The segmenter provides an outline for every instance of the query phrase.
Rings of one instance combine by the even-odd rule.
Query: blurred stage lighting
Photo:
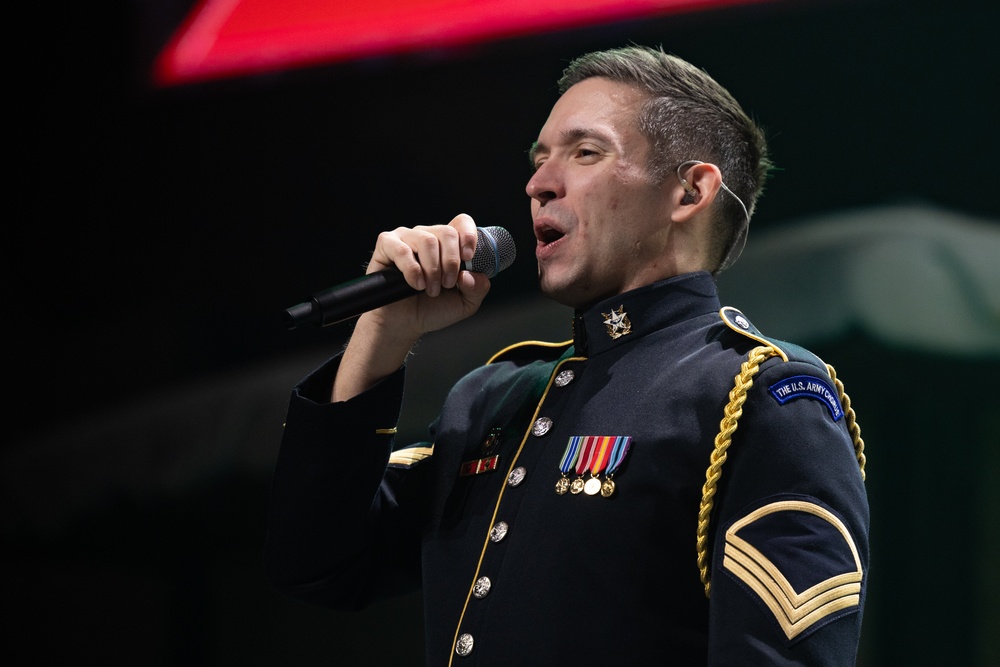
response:
[[[462,46],[561,30],[669,14],[759,3],[765,0],[297,0],[200,0],[157,58],[153,74],[156,85],[167,86],[250,75],[347,60]]]

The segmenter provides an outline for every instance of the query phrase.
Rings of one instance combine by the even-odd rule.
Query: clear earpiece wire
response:
[[[677,175],[679,180],[684,187],[688,190],[687,181],[681,175],[681,170],[686,166],[698,164],[706,164],[705,162],[698,160],[689,160],[681,163],[677,168]],[[744,213],[748,223],[749,223],[750,217],[748,210],[743,201],[723,182],[721,182],[721,188],[727,192],[731,196],[739,203]]]

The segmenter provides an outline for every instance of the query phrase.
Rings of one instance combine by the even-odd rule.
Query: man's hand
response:
[[[371,273],[394,266],[402,272],[408,284],[423,293],[365,313],[358,320],[340,366],[331,396],[332,401],[342,401],[357,395],[397,369],[415,344],[424,333],[446,327],[470,316],[477,311],[490,288],[490,281],[483,274],[462,271],[462,263],[473,258],[477,238],[476,225],[470,216],[460,213],[448,225],[403,227],[379,235],[367,272]]]

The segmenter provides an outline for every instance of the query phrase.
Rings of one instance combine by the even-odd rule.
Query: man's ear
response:
[[[675,204],[670,219],[675,222],[683,222],[708,209],[721,188],[722,178],[719,168],[715,164],[696,162],[682,164],[678,172],[678,183],[674,188],[672,199]]]

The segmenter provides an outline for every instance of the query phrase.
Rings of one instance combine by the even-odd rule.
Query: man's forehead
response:
[[[552,109],[553,114],[558,113],[561,109],[573,111],[587,111],[600,114],[612,110],[619,112],[638,109],[642,103],[650,98],[650,92],[633,84],[601,77],[591,77],[578,82],[566,90],[556,101]]]
[[[569,89],[555,102],[542,130],[543,135],[547,130],[559,132],[564,132],[577,129],[598,129],[603,127],[607,131],[622,131],[628,126],[633,126],[640,110],[649,96],[631,85],[600,78],[585,79]]]

